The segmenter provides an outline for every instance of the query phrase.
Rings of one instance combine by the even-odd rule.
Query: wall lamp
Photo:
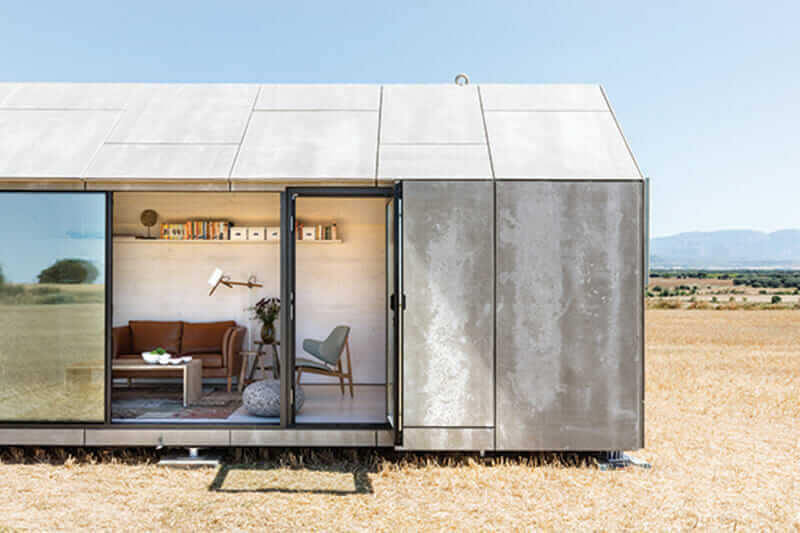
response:
[[[241,286],[245,286],[251,289],[255,287],[263,287],[264,284],[256,283],[254,275],[251,275],[246,282],[231,281],[229,276],[225,275],[221,269],[215,268],[207,283],[212,287],[209,293],[209,296],[213,295],[218,286],[222,285],[231,288],[235,285]]]

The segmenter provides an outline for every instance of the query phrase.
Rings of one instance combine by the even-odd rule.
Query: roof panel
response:
[[[378,112],[354,111],[333,111],[322,113],[311,111],[292,111],[280,112],[261,111],[253,113],[232,177],[237,179],[246,178],[264,179],[273,178],[324,179],[374,179],[377,145]]]
[[[1,108],[5,98],[20,84],[12,83],[0,83],[0,106]]]
[[[22,110],[0,110],[0,177],[31,177],[46,178],[79,177],[110,131],[120,112],[116,111],[44,111]]]
[[[256,97],[258,87],[253,85],[218,84],[198,85],[170,85],[151,85],[136,93],[110,138],[110,142],[173,143],[239,143]]]
[[[237,150],[237,145],[141,145],[112,144],[103,146],[94,158],[86,173],[86,178],[97,178],[180,179],[227,179]]]
[[[137,87],[133,84],[73,83],[24,83],[17,86],[4,101],[0,100],[3,108],[32,109],[122,109]]]
[[[485,137],[477,91],[475,87],[469,87],[432,85],[430,86],[385,86],[383,93],[383,107],[381,131],[381,143],[485,143]]]
[[[492,179],[488,151],[486,145],[381,145],[380,153],[379,179],[385,180],[408,179]]]
[[[291,85],[262,85],[255,109],[262,110],[379,110],[380,87],[376,85],[305,85],[293,84]]]
[[[568,84],[554,85],[481,85],[480,88],[484,109],[488,111],[493,110],[513,110],[530,111],[534,110],[551,111],[609,111],[608,107],[599,85],[593,84]]]
[[[610,112],[495,112],[486,112],[487,124],[496,178],[622,178],[641,177],[613,117]]]

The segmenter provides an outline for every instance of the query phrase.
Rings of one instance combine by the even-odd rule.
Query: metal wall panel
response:
[[[543,178],[568,178],[572,179],[591,178],[641,178],[638,170],[612,114],[607,111],[564,112],[486,111],[486,118],[496,178],[516,179]]]
[[[487,145],[381,145],[380,152],[379,180],[403,180],[426,179],[436,180],[451,179],[492,179]]]
[[[641,448],[643,360],[642,216],[643,182],[502,182],[497,182],[497,390],[497,416],[496,443],[498,450],[613,450]]]
[[[166,430],[150,429],[87,429],[85,446],[199,446],[226,447],[230,445],[230,439],[229,430],[225,429]]]
[[[353,430],[349,429],[313,430],[295,430],[291,429],[283,430],[240,430],[232,429],[231,434],[231,446],[292,446],[315,447],[374,447],[377,443],[376,430]]]
[[[403,433],[403,445],[397,449],[419,451],[488,451],[493,450],[494,430],[490,428],[406,428]]]
[[[491,182],[403,182],[403,272],[407,306],[404,317],[403,382],[403,428],[418,426],[456,427],[460,426],[491,427],[494,423],[493,378],[493,243],[492,236],[493,196]]]
[[[80,428],[68,429],[40,429],[33,428],[29,429],[0,429],[0,445],[5,446],[84,446],[84,429]]]

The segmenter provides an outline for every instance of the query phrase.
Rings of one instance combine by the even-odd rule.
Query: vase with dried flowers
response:
[[[271,344],[275,342],[275,329],[274,322],[278,317],[280,310],[280,298],[262,298],[253,306],[246,309],[253,312],[252,318],[259,320],[262,324],[260,335],[262,341],[266,344]]]

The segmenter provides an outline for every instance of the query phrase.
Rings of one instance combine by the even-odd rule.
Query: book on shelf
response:
[[[162,223],[160,229],[160,238],[170,240],[229,240],[230,227],[233,225],[228,221],[220,220],[191,220],[181,223]]]

